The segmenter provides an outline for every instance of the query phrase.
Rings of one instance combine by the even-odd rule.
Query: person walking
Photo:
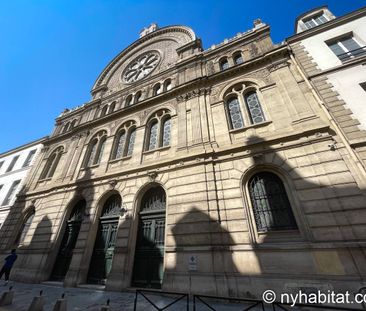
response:
[[[14,249],[10,252],[12,253],[5,258],[5,262],[0,272],[0,280],[4,273],[5,275],[5,282],[4,286],[6,286],[8,284],[9,280],[10,272],[13,266],[13,265],[17,258],[16,249]]]

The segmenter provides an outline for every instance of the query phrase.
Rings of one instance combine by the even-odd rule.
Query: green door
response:
[[[88,279],[88,283],[99,284],[105,284],[107,278],[111,270],[112,266],[114,250],[118,227],[118,222],[121,203],[120,195],[114,195],[109,198],[104,206],[103,213],[100,218],[98,230],[95,244],[89,268]]]
[[[74,248],[76,244],[81,225],[82,219],[86,204],[85,200],[81,200],[75,205],[68,221],[58,254],[54,266],[51,276],[51,280],[59,281],[63,281],[69,268],[71,261]]]
[[[165,229],[165,191],[160,187],[156,187],[149,190],[143,197],[141,209],[139,216],[139,225],[136,245],[134,265],[132,285],[137,287],[156,288],[161,288],[164,274],[164,251]]]

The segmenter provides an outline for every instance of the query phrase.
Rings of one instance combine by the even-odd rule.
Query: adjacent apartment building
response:
[[[366,284],[366,230],[365,169],[350,139],[362,143],[361,131],[346,132],[336,112],[330,113],[303,64],[299,62],[306,56],[292,55],[301,50],[301,43],[272,44],[269,26],[256,19],[253,28],[206,50],[192,29],[186,26],[171,26],[160,28],[153,24],[141,32],[140,37],[117,55],[98,76],[91,90],[92,100],[73,109],[64,111],[57,119],[54,131],[46,141],[30,175],[24,191],[0,231],[0,252],[5,253],[9,248],[18,247],[19,258],[12,272],[13,279],[31,282],[55,281],[66,286],[98,285],[113,290],[121,290],[131,287],[161,288],[166,290],[243,297],[259,297],[268,288],[282,293],[294,290],[332,289],[338,292],[357,291]]]
[[[365,106],[366,84],[366,34],[365,30],[366,20],[366,8],[362,8],[341,17],[335,17],[325,5],[305,13],[297,18],[295,26],[295,35],[287,39],[298,64],[304,73],[306,79],[315,89],[322,103],[327,110],[332,121],[336,123],[340,130],[342,138],[355,152],[362,164],[366,165],[366,110]]]
[[[42,147],[42,143],[45,139],[40,139],[0,154],[0,227],[1,227],[14,203],[17,195],[24,185],[27,175]]]

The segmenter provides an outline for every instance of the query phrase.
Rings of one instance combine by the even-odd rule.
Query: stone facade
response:
[[[163,289],[195,293],[209,293],[223,296],[258,297],[267,288],[280,292],[302,288],[316,288],[358,291],[366,272],[364,239],[366,231],[365,175],[324,110],[321,102],[303,76],[303,72],[291,56],[286,44],[274,45],[270,39],[268,26],[257,20],[253,29],[205,50],[191,29],[181,26],[166,27],[149,31],[145,28],[143,36],[118,55],[99,76],[92,90],[92,101],[64,113],[56,119],[56,127],[39,156],[23,194],[0,232],[2,253],[19,243],[19,258],[11,276],[15,279],[30,282],[42,282],[50,279],[71,211],[77,201],[84,198],[86,205],[69,268],[63,282],[67,286],[76,286],[86,283],[91,269],[90,265],[103,206],[110,196],[117,193],[122,199],[111,269],[106,279],[106,289],[119,290],[131,287],[142,199],[149,189],[157,185],[164,189],[166,197]],[[298,229],[259,231],[256,223],[249,186],[252,176],[263,171],[275,174],[282,181]],[[227,103],[231,97],[244,95],[255,91],[261,104],[263,121],[251,124],[248,106],[241,106],[244,126],[233,128]],[[132,61],[150,51],[157,51],[162,58],[151,73],[133,83],[124,83],[123,76]],[[156,115],[161,128],[163,123],[161,115],[169,114],[171,122],[170,143],[148,151],[152,120]],[[120,127],[124,125],[136,129],[133,153],[114,160],[113,156]],[[34,216],[23,239],[16,239],[30,213]],[[90,162],[94,142],[102,149],[101,158]],[[172,87],[157,94],[153,89],[159,83],[164,84],[168,78]],[[139,101],[127,106],[131,94]],[[52,164],[59,163],[51,175]],[[238,51],[243,59],[237,60]]]

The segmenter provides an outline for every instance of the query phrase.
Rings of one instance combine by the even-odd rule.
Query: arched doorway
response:
[[[66,227],[56,260],[51,275],[51,279],[58,281],[63,281],[69,268],[74,250],[80,229],[86,205],[86,201],[84,199],[77,202],[73,209],[67,222]]]
[[[132,285],[138,287],[161,288],[164,271],[163,265],[164,261],[165,227],[165,220],[166,198],[165,192],[163,188],[157,185],[156,187],[149,189],[144,195],[142,199],[140,208],[138,230],[135,254]]]
[[[88,283],[101,284],[105,284],[107,277],[111,270],[113,258],[116,237],[117,235],[118,223],[121,206],[121,197],[117,193],[108,198],[103,207],[102,214],[99,221],[99,225],[95,243],[91,261],[90,263],[88,277]]]

